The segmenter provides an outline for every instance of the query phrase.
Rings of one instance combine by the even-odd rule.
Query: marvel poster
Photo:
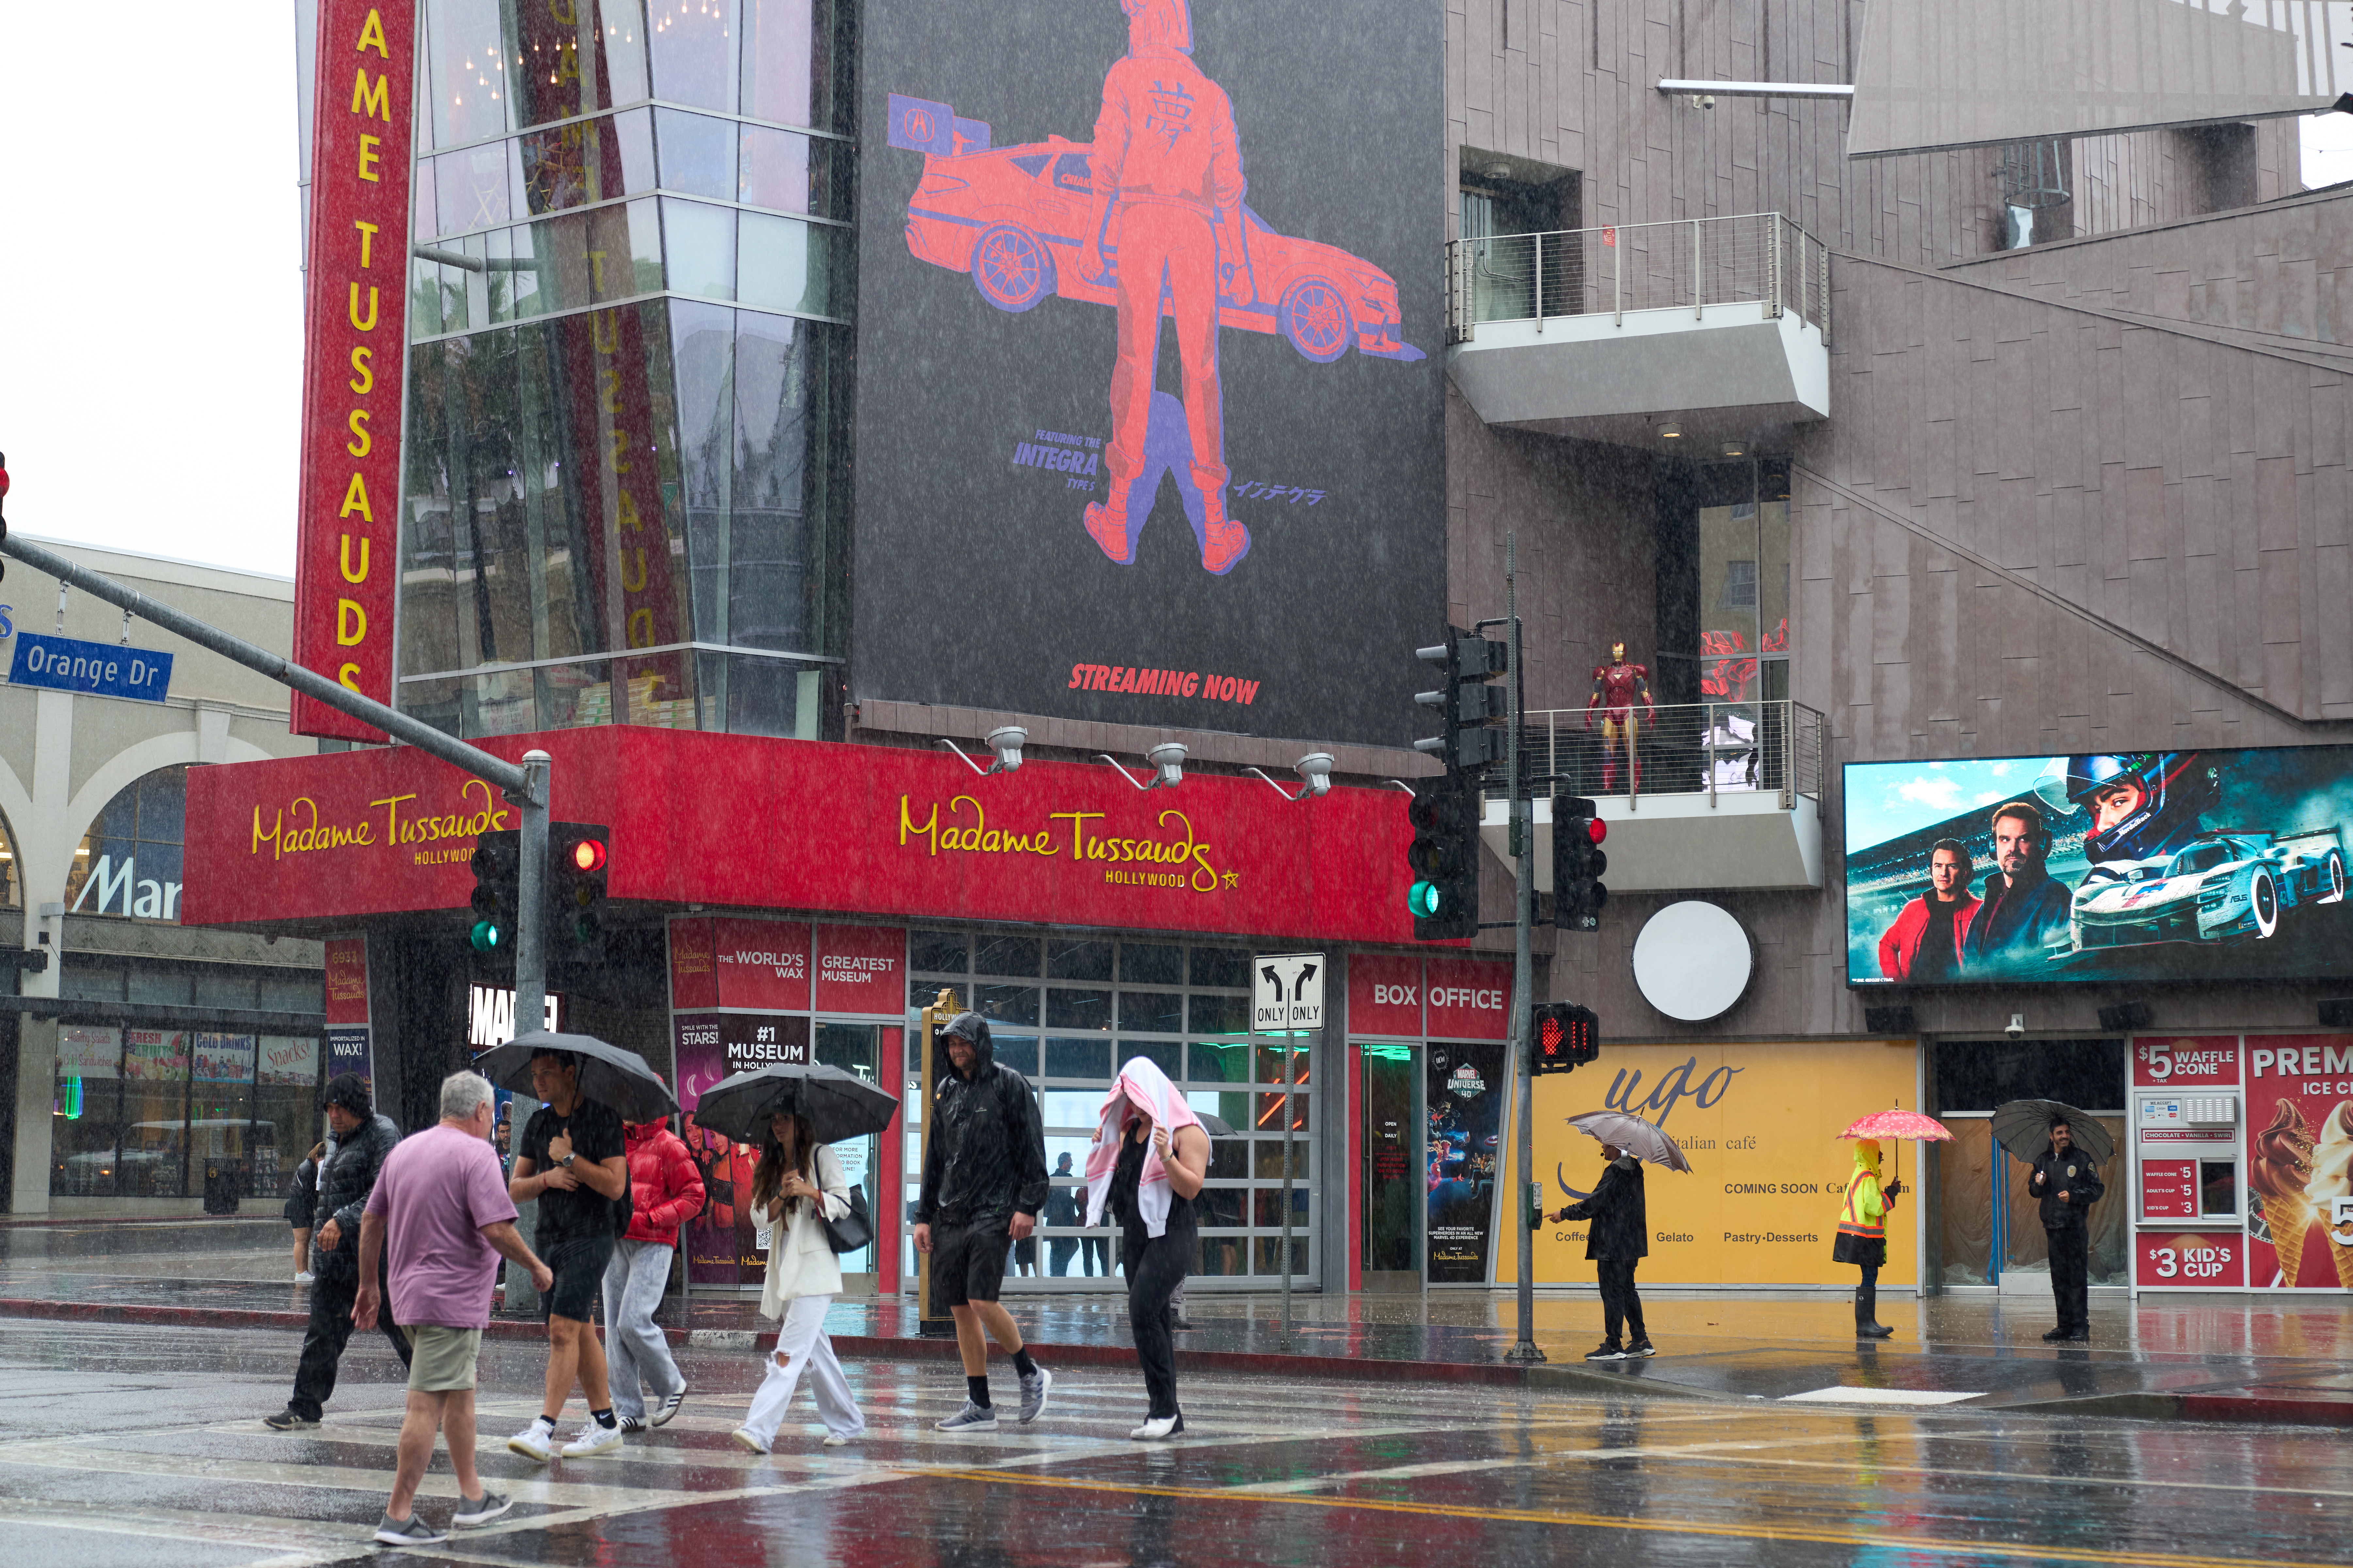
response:
[[[1432,1043],[1428,1049],[1426,1176],[1428,1279],[1432,1283],[1483,1284],[1487,1281],[1505,1076],[1504,1042]]]
[[[2353,834],[2353,748],[2316,746],[1848,764],[1844,772],[1849,983],[1857,986],[2325,977],[2353,972],[2346,890],[2348,834]]]
[[[1396,8],[1367,27],[1305,5],[1206,0],[1084,0],[997,7],[877,0],[863,12],[854,689],[856,695],[1137,723],[1405,746],[1414,733],[1415,640],[1436,641],[1444,616],[1441,11]]]

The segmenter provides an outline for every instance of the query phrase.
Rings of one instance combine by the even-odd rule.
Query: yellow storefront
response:
[[[1662,1127],[1685,1151],[1694,1168],[1688,1174],[1644,1167],[1651,1250],[1641,1272],[1645,1285],[1853,1285],[1855,1269],[1831,1262],[1836,1224],[1852,1165],[1852,1147],[1835,1135],[1860,1116],[1894,1105],[1916,1106],[1918,1052],[1915,1042],[1800,1041],[1707,1045],[1606,1045],[1599,1062],[1574,1072],[1534,1079],[1533,1152],[1548,1214],[1589,1192],[1603,1168],[1597,1142],[1567,1124],[1570,1117],[1599,1110],[1628,1111]],[[1917,1146],[1901,1150],[1901,1172],[1908,1190],[1889,1216],[1883,1286],[1911,1287],[1918,1281]],[[1546,1223],[1535,1235],[1533,1268],[1538,1284],[1594,1284],[1584,1225]],[[1513,1279],[1515,1253],[1508,1244],[1498,1248],[1497,1283]],[[1507,1161],[1507,1193],[1523,1191]],[[1895,1151],[1890,1150],[1885,1170],[1895,1174]]]

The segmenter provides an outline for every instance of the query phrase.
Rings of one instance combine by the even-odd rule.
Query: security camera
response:
[[[2012,1014],[2005,1029],[2005,1034],[2012,1037],[2021,1037],[2026,1033],[2022,1014]]]
[[[1306,754],[1294,763],[1294,771],[1303,782],[1303,795],[1321,797],[1330,790],[1334,758],[1328,753],[1317,752]]]
[[[1017,726],[1005,726],[993,731],[987,736],[987,742],[995,753],[997,761],[991,772],[1011,773],[1022,766],[1022,750],[1027,739],[1026,730]]]
[[[1187,747],[1181,742],[1168,742],[1153,747],[1146,755],[1157,770],[1158,775],[1151,787],[1173,787],[1182,784],[1183,763],[1187,754]]]

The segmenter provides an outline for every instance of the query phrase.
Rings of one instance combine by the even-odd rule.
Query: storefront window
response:
[[[1160,1066],[1213,1127],[1208,1178],[1198,1201],[1203,1244],[1195,1274],[1257,1282],[1281,1272],[1283,1125],[1288,1109],[1295,1146],[1293,1215],[1294,1278],[1313,1283],[1316,1221],[1314,1061],[1304,1045],[1294,1052],[1296,1090],[1286,1096],[1282,1043],[1250,1037],[1249,952],[1238,948],[1092,937],[1061,938],[917,931],[909,932],[911,1010],[931,1005],[944,987],[992,1019],[997,1057],[1038,1085],[1052,1189],[1036,1259],[1017,1254],[1016,1279],[1026,1269],[1049,1281],[1113,1275],[1119,1267],[1113,1227],[1083,1228],[1084,1168],[1105,1092],[1120,1063],[1141,1055]],[[907,1203],[919,1195],[920,1130],[909,1128]],[[1043,1015],[1042,1030],[1033,1035],[1029,1022]]]
[[[182,765],[153,772],[117,794],[102,809],[79,847],[66,885],[68,912],[176,922],[181,891],[187,767]]]
[[[119,1028],[61,1024],[58,1033],[52,1133],[52,1196],[113,1196],[116,1191],[117,1150],[121,1133],[121,1039]]]
[[[208,1168],[234,1179],[241,1197],[280,1198],[293,1169],[320,1135],[318,1042],[315,1037],[287,1037],[60,1024],[53,1111],[51,1195],[69,1197],[174,1198],[202,1195]]]
[[[19,901],[17,871],[14,840],[9,834],[5,818],[0,818],[0,909],[16,908]]]

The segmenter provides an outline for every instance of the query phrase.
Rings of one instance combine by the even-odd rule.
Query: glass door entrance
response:
[[[1423,1279],[1425,1192],[1418,1049],[1409,1045],[1359,1045],[1364,1081],[1363,1165],[1359,1182],[1363,1281],[1366,1291],[1420,1290]]]

